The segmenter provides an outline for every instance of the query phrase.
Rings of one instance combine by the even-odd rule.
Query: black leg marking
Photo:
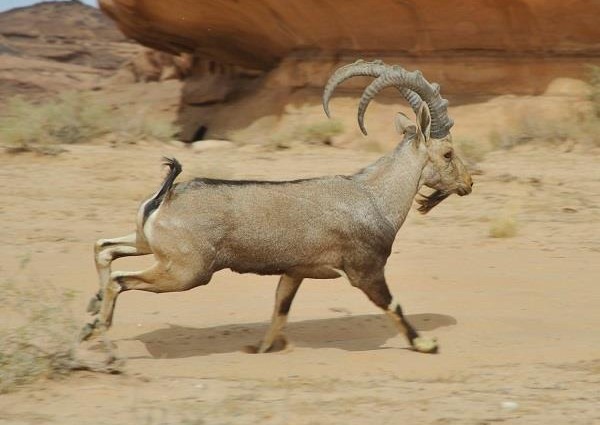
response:
[[[292,302],[298,289],[300,285],[297,285],[294,289],[289,292],[281,301],[278,311],[279,315],[287,316],[291,307]]]
[[[418,334],[417,332],[404,317],[400,304],[396,304],[395,311],[395,313],[399,318],[401,322],[406,329],[406,336],[412,345],[414,339],[420,336]]]

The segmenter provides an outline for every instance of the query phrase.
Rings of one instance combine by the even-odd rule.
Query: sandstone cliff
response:
[[[596,55],[600,52],[600,3],[593,0],[487,0],[483,1],[463,0],[356,1],[338,0],[244,0],[235,2],[223,0],[153,2],[130,0],[100,0],[100,7],[116,21],[125,34],[151,47],[172,52],[195,52],[219,61],[267,70],[294,51],[305,50],[328,54],[346,53],[423,56],[453,55],[462,53],[503,54],[511,56]]]
[[[150,47],[173,53],[188,52],[194,54],[195,62],[183,91],[181,117],[188,139],[200,122],[217,136],[222,126],[216,116],[230,117],[244,101],[244,95],[252,94],[254,106],[247,106],[250,116],[257,118],[256,108],[266,107],[276,115],[291,102],[317,102],[323,83],[334,68],[359,58],[379,58],[411,69],[420,68],[429,80],[441,83],[444,95],[454,104],[483,101],[498,94],[541,94],[556,77],[583,78],[586,64],[600,64],[600,2],[593,0],[404,0],[351,1],[343,0],[203,0],[199,1],[171,0],[167,2],[134,0],[99,0],[101,9],[116,22],[124,34]],[[342,89],[354,95],[364,81],[346,83]]]

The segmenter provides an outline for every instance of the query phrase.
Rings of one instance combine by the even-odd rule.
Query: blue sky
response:
[[[0,12],[2,12],[13,8],[27,6],[40,2],[40,0],[0,0]],[[97,0],[82,0],[82,2],[93,6],[97,6]],[[57,0],[50,0],[53,1]]]

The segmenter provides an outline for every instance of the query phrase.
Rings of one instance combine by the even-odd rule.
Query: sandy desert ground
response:
[[[125,293],[118,302],[114,326],[108,334],[126,363],[121,376],[80,372],[62,380],[38,382],[0,397],[0,424],[329,424],[494,424],[600,424],[600,184],[599,153],[529,145],[489,154],[475,179],[474,194],[463,198],[451,197],[425,217],[413,210],[398,237],[387,267],[388,281],[411,320],[425,335],[438,337],[442,349],[437,356],[412,353],[389,321],[358,291],[342,279],[305,282],[293,304],[287,335],[293,346],[282,352],[260,355],[246,354],[242,348],[261,339],[270,317],[277,278],[219,272],[208,286],[173,294]],[[269,152],[240,149],[200,152],[166,145],[126,146],[77,145],[57,157],[0,154],[0,184],[3,194],[0,209],[0,274],[33,287],[46,285],[75,290],[74,312],[83,325],[87,301],[98,287],[91,249],[96,238],[122,235],[132,230],[139,200],[156,189],[162,177],[160,156],[175,155],[184,165],[184,177],[206,174],[235,178],[283,179],[352,172],[374,160],[378,154],[330,148]],[[502,214],[516,218],[519,233],[513,238],[489,238],[490,223]],[[134,269],[150,264],[150,258],[118,260],[115,268]],[[19,266],[25,256],[30,260],[22,271]]]

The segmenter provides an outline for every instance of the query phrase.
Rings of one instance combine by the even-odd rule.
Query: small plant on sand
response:
[[[489,231],[489,236],[493,238],[508,238],[512,237],[516,235],[518,230],[517,221],[514,215],[506,213],[498,216],[491,221]]]
[[[116,132],[120,140],[129,141],[140,139],[170,140],[178,131],[177,127],[168,121],[157,119],[150,119],[143,114],[136,119],[131,120],[129,115],[125,115],[96,100],[88,94],[77,92],[68,92],[59,95],[54,99],[39,104],[17,97],[10,99],[0,116],[0,145],[4,145],[13,150],[33,150],[52,153],[52,147],[58,144],[69,144],[87,142],[109,133]]]
[[[269,135],[266,139],[265,146],[273,150],[280,149],[288,149],[295,143],[320,144],[331,145],[333,137],[343,133],[344,129],[343,122],[336,120],[327,120],[298,125],[292,128],[282,128]]]
[[[589,65],[587,68],[587,80],[591,87],[591,90],[589,95],[589,99],[592,103],[594,113],[596,119],[600,119],[600,66]]]
[[[161,141],[166,141],[173,140],[179,131],[179,128],[174,124],[168,121],[149,117],[144,111],[140,111],[137,115],[126,120],[121,119],[115,119],[114,130],[117,134],[119,140],[130,142],[146,139]]]
[[[111,123],[112,119],[110,111],[107,107],[93,102],[85,95],[78,93],[72,92],[62,94],[53,100],[38,104],[16,97],[9,100],[2,117],[0,117],[0,141],[14,148],[26,148],[34,146],[46,146],[61,143],[77,143],[97,137],[112,131]]]
[[[6,280],[0,283],[0,302],[3,308],[3,320],[0,326],[0,393],[9,391],[21,385],[43,377],[51,377],[65,374],[71,369],[69,349],[73,346],[77,328],[68,307],[73,295],[68,292],[61,292],[47,285],[29,287],[23,282],[19,283]]]
[[[343,123],[338,120],[331,119],[331,120],[322,121],[311,123],[307,125],[297,127],[294,132],[296,137],[303,142],[321,144],[331,144],[333,137],[343,133],[344,129]]]
[[[76,358],[75,352],[78,340],[78,325],[72,314],[70,307],[74,295],[72,291],[60,290],[48,284],[32,285],[20,279],[2,279],[0,283],[0,304],[2,308],[2,318],[0,322],[0,394],[11,391],[23,385],[42,378],[52,378],[66,375],[72,371],[83,369],[114,373],[118,371],[118,367],[100,363],[85,362]],[[29,256],[21,258],[21,272],[25,269],[29,261]]]

